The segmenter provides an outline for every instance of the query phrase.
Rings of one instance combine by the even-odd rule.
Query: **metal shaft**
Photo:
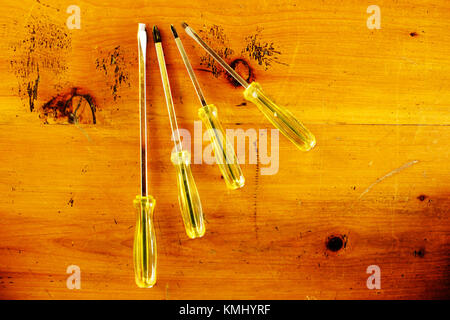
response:
[[[183,21],[182,25],[188,35],[192,37],[195,41],[209,53],[223,68],[245,88],[247,88],[249,85],[242,77],[223,60],[220,56],[201,39],[195,31],[184,22]]]
[[[162,46],[159,31],[155,25],[153,28],[153,33],[155,42],[155,46],[157,54],[157,58],[160,70],[163,85],[169,117],[170,124],[172,132],[176,152],[181,152],[181,139],[179,133],[176,117],[175,108],[174,110],[173,100],[171,92],[169,80]]]
[[[139,85],[140,127],[140,144],[141,154],[140,158],[141,166],[141,195],[145,198],[148,194],[148,179],[147,156],[147,129],[146,106],[146,57],[147,39],[147,35],[145,27],[145,24],[139,24],[138,35],[139,75]]]
[[[184,49],[184,47],[182,43],[180,38],[179,38],[175,28],[171,24],[171,28],[175,39],[176,44],[181,55],[183,61],[187,69],[190,78],[193,84],[198,97],[203,107],[207,105],[203,93],[196,77],[191,64]]]

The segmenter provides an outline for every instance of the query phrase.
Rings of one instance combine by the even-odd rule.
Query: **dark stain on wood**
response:
[[[240,52],[240,57],[233,60],[229,63],[231,67],[237,71],[248,82],[254,82],[255,74],[249,63],[245,58],[247,57],[251,60],[254,60],[266,70],[275,63],[285,65],[289,65],[280,60],[281,51],[276,49],[273,41],[269,42],[263,41],[261,36],[262,28],[258,28],[255,34],[245,37],[246,45]],[[235,56],[235,51],[230,46],[228,38],[225,33],[223,28],[217,25],[207,26],[205,24],[199,32],[202,38],[221,58],[228,62]],[[217,78],[224,74],[229,82],[236,88],[241,85],[225,71],[208,53],[204,53],[200,58],[200,64],[201,68],[195,68],[200,71],[211,72],[213,76]]]
[[[413,254],[415,258],[416,257],[423,258],[425,255],[425,248],[421,248],[417,250],[414,250]]]
[[[257,28],[255,33],[245,38],[247,43],[245,48],[241,52],[242,56],[247,56],[251,59],[255,61],[260,65],[266,70],[274,63],[280,64],[288,66],[288,64],[281,61],[280,60],[281,51],[276,49],[273,41],[267,42],[261,39],[262,28]]]
[[[34,81],[32,80],[27,83],[27,89],[28,99],[29,103],[30,111],[33,111],[34,107],[34,101],[37,100],[38,88],[40,78],[39,71],[39,67],[37,64],[37,77]]]
[[[208,27],[204,24],[203,29],[199,30],[200,35],[205,42],[221,57],[225,60],[232,56],[234,54],[234,50],[229,47],[229,42],[227,37],[224,32],[224,30],[221,26],[213,25]],[[224,70],[208,53],[204,53],[200,58],[200,65],[205,69],[210,71],[216,78],[223,74]]]
[[[36,2],[44,7],[52,9],[58,11],[56,12],[60,12],[60,9],[56,7],[51,6],[47,4],[40,0],[36,0]]]
[[[423,195],[419,195],[417,198],[418,200],[423,201],[427,198],[427,196],[422,194]]]
[[[124,85],[130,87],[129,75],[128,68],[131,63],[126,57],[123,51],[120,46],[117,46],[111,50],[106,51],[100,50],[99,53],[99,57],[95,61],[96,69],[104,74],[105,81],[111,92],[114,101],[116,101],[122,96],[119,94],[120,88]]]
[[[30,18],[23,31],[24,35],[22,39],[15,42],[10,45],[13,57],[10,61],[10,67],[18,81],[18,94],[20,98],[28,104],[30,111],[34,111],[38,95],[39,84],[43,77],[44,72],[47,78],[59,81],[62,75],[67,69],[65,60],[65,56],[71,48],[71,39],[67,33],[66,28],[58,23],[52,21],[47,15],[41,13],[38,17],[32,15]]]

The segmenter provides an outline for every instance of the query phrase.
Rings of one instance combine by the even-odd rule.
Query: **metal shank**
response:
[[[181,150],[181,139],[179,133],[178,128],[175,111],[173,103],[173,99],[171,93],[170,85],[164,57],[164,54],[161,42],[155,43],[155,44],[160,71],[164,90],[166,100],[167,108],[169,115],[170,124],[174,141],[175,149],[179,153]]]
[[[141,195],[145,198],[148,194],[148,187],[147,148],[147,130],[146,107],[146,56],[147,38],[147,34],[145,28],[145,24],[139,24],[138,38],[139,70],[139,85],[140,127],[140,144],[141,154],[140,158],[141,166]]]
[[[175,41],[184,63],[186,67],[191,80],[193,84],[199,99],[203,107],[207,105],[203,93],[196,77],[192,67],[185,51],[182,42],[180,41],[182,40],[177,37]]]
[[[243,78],[222,59],[219,55],[202,40],[194,30],[185,23],[183,23],[183,26],[187,34],[191,36],[198,43],[231,75],[232,76],[246,89],[249,85]]]

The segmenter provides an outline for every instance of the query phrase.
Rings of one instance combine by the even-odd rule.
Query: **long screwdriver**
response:
[[[199,99],[202,106],[198,111],[199,116],[207,128],[212,142],[217,163],[226,183],[227,187],[231,189],[236,189],[244,186],[245,180],[240,167],[232,145],[226,138],[226,136],[218,117],[217,108],[212,104],[207,104],[199,84],[181,41],[175,28],[171,24],[171,29],[175,39],[177,46]]]
[[[191,156],[189,152],[182,149],[181,139],[179,133],[169,80],[162,46],[160,33],[156,25],[153,28],[153,34],[164,91],[175,148],[175,152],[171,153],[171,160],[177,171],[177,179],[179,204],[187,235],[191,238],[203,237],[205,231],[202,207],[198,192],[190,167],[190,162]]]
[[[245,88],[244,94],[244,98],[249,101],[253,102],[272,124],[277,128],[293,143],[302,151],[308,151],[314,147],[316,142],[314,135],[298,121],[290,111],[283,107],[276,104],[263,92],[260,84],[256,82],[248,83],[233,69],[211,48],[201,39],[195,31],[184,22],[183,21],[182,26],[188,35],[190,36],[202,47],[234,78]]]
[[[150,195],[148,195],[148,179],[147,156],[147,130],[146,107],[146,62],[147,34],[145,24],[140,23],[138,27],[138,36],[139,76],[140,136],[141,190],[141,194],[136,196],[133,202],[137,210],[136,225],[133,253],[134,258],[135,280],[138,287],[145,288],[152,287],[156,281],[156,274],[157,252],[155,233],[152,220],[155,203],[155,199]]]

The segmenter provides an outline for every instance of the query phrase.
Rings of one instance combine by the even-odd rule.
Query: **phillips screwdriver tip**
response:
[[[173,25],[171,25],[171,29],[173,34],[175,38],[178,38],[178,34],[176,30]]]
[[[154,25],[153,28],[153,34],[154,42],[157,43],[161,42],[161,38],[160,33],[156,25]]]

